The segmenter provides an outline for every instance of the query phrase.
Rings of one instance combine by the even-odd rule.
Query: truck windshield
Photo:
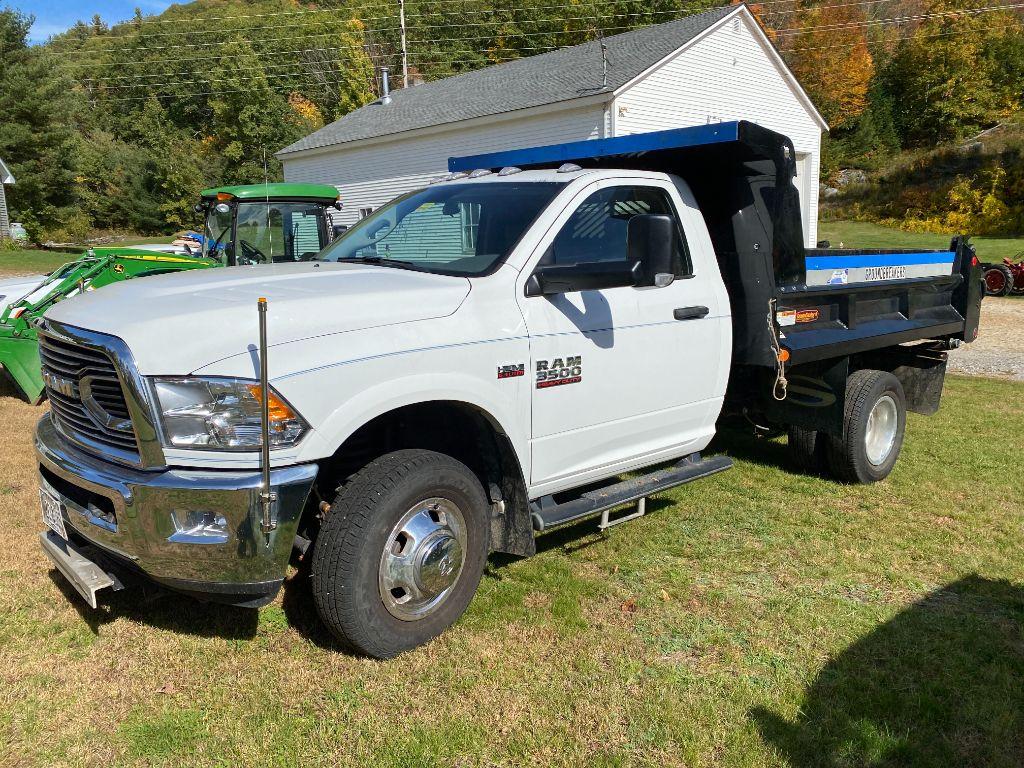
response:
[[[564,185],[553,182],[497,182],[450,184],[428,188],[400,197],[363,219],[321,253],[319,260],[337,262],[363,260],[443,274],[473,276],[487,274],[505,258],[540,212]]]

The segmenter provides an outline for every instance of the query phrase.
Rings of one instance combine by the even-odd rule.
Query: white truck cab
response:
[[[764,377],[743,365],[733,338],[735,323],[721,257],[691,186],[679,174],[628,167],[584,168],[572,164],[525,170],[510,165],[454,175],[396,200],[361,221],[311,262],[171,275],[121,284],[50,309],[39,337],[51,409],[36,434],[47,533],[42,548],[91,603],[125,566],[176,590],[241,605],[260,605],[275,597],[294,547],[308,562],[320,615],[335,635],[361,652],[386,658],[428,640],[456,620],[470,602],[489,552],[534,553],[534,533],[730,467],[727,457],[703,458],[738,370],[741,390]],[[886,378],[877,398],[893,404],[891,429],[854,440],[858,462],[874,448],[876,480],[890,471],[903,437],[904,397]],[[785,377],[782,322],[766,302],[773,394]],[[783,423],[803,424],[803,436],[828,435],[828,408]],[[833,381],[835,356],[808,369],[810,380]],[[266,299],[266,346],[259,346],[256,297]],[[270,461],[266,478],[260,451],[264,396]],[[619,474],[667,464],[636,479],[619,481]],[[259,384],[261,359],[266,362],[269,393]],[[261,520],[260,498],[272,498],[266,520]],[[853,433],[840,423],[838,442]]]

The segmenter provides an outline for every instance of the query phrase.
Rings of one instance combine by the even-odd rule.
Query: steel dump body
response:
[[[825,361],[842,362],[843,379],[851,356],[889,350],[906,342],[934,341],[936,346],[976,339],[983,291],[981,268],[965,238],[955,238],[947,251],[807,249],[804,245],[793,143],[786,137],[745,120],[619,137],[451,158],[448,170],[458,172],[514,166],[522,169],[551,168],[568,162],[585,168],[619,168],[662,172],[682,178],[693,191],[708,228],[732,306],[733,335],[731,400],[737,410],[756,409],[788,423],[833,430],[840,429],[843,395],[834,390],[840,380],[837,372],[831,385],[822,379]],[[830,390],[828,414],[797,404],[797,397],[782,406],[772,394],[780,371],[780,353],[795,370],[810,363],[809,377]]]

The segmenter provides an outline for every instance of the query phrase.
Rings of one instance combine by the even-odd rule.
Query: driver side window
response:
[[[633,216],[643,214],[666,214],[674,219],[679,232],[676,276],[688,275],[691,271],[688,249],[669,196],[665,190],[657,187],[629,186],[617,186],[598,190],[584,200],[564,225],[541,260],[541,266],[570,266],[588,263],[627,263],[627,230],[629,221]]]

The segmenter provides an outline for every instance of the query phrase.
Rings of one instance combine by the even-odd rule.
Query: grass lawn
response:
[[[52,251],[37,249],[21,249],[12,251],[0,250],[0,277],[7,275],[42,273],[47,273],[68,262],[77,259],[76,253]],[[109,245],[120,247],[147,244],[170,242],[172,238],[169,236],[129,238]],[[84,248],[79,252],[84,252]]]
[[[75,254],[71,253],[47,251],[35,249],[22,249],[24,250],[0,251],[0,276],[26,274],[41,274],[48,273],[62,265],[77,258]]]
[[[940,412],[932,418],[911,415],[904,457],[887,483],[855,488],[788,471],[783,443],[729,436],[716,447],[736,457],[736,469],[652,499],[648,516],[599,536],[593,520],[541,537],[538,557],[514,562],[492,562],[466,617],[437,641],[388,663],[355,658],[336,649],[316,619],[306,577],[293,572],[277,602],[259,612],[201,605],[188,599],[135,589],[106,596],[92,613],[49,568],[38,547],[39,517],[30,431],[41,410],[0,396],[0,526],[4,532],[0,564],[0,766],[140,765],[607,766],[1020,766],[1024,761],[1024,543],[1020,465],[1022,384],[951,377]]]
[[[846,248],[917,248],[934,249],[948,247],[951,238],[949,234],[914,233],[866,222],[842,221],[819,221],[818,236],[819,240],[829,240],[834,248],[842,242]],[[1024,258],[1021,254],[1024,250],[1024,238],[971,237],[971,242],[976,247],[979,258],[987,262],[998,262],[1007,257]]]

